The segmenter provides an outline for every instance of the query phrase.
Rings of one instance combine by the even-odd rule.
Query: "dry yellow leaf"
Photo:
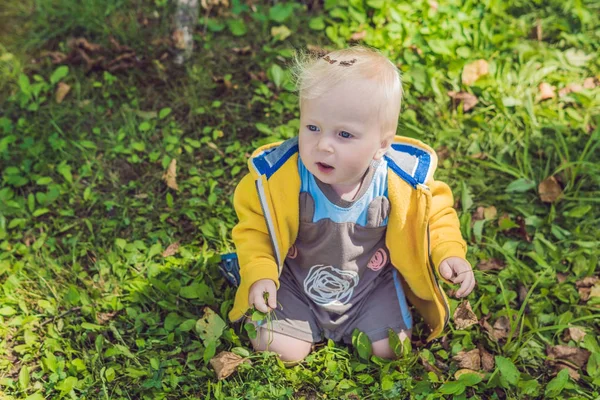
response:
[[[539,195],[542,202],[551,203],[555,202],[562,194],[562,189],[554,177],[550,176],[543,181],[539,184],[538,189]]]
[[[584,339],[586,332],[580,328],[576,327],[568,327],[564,332],[564,340],[568,342],[570,340],[574,340],[572,341],[578,342]]]
[[[556,97],[555,89],[557,89],[555,87],[547,83],[544,82],[539,85],[540,99],[543,100],[550,99]]]
[[[217,355],[210,360],[210,365],[214,368],[216,373],[219,380],[224,379],[232,374],[241,363],[245,362],[250,363],[250,361],[241,357],[238,355],[231,352],[223,351]]]
[[[63,82],[59,82],[58,85],[55,95],[56,102],[60,104],[64,99],[71,89],[71,87]]]
[[[170,244],[167,248],[162,254],[163,257],[167,257],[176,254],[180,246],[178,241],[174,243]]]
[[[461,303],[457,308],[454,313],[453,318],[457,329],[464,329],[470,326],[478,323],[477,317],[472,310],[471,306],[468,300]]]
[[[466,65],[463,70],[462,77],[462,83],[466,85],[470,86],[477,81],[480,77],[489,74],[489,66],[487,61],[481,59]]]
[[[170,188],[177,191],[179,190],[178,185],[176,179],[176,173],[177,163],[176,159],[172,159],[167,169],[167,170],[162,177],[165,182],[169,188]]]
[[[467,352],[463,351],[458,352],[452,359],[458,363],[459,368],[464,368],[472,370],[477,370],[481,369],[481,358],[479,349],[475,349]]]
[[[466,112],[470,110],[475,107],[475,105],[479,102],[476,96],[470,93],[466,92],[457,92],[451,91],[447,93],[454,101],[455,105],[458,105],[461,101],[463,104],[463,111]]]

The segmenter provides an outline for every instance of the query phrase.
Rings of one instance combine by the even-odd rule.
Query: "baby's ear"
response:
[[[375,161],[381,159],[390,147],[394,137],[394,135],[388,135],[390,134],[386,135],[385,135],[381,142],[380,148],[377,151],[374,157]]]

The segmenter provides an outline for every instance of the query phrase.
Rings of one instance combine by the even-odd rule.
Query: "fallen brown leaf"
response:
[[[461,351],[452,358],[458,363],[459,368],[465,368],[473,370],[477,370],[481,369],[481,357],[479,349],[475,349],[467,352]]]
[[[570,327],[566,329],[565,328],[563,339],[567,342],[571,340],[576,341],[574,342],[579,342],[583,340],[586,334],[586,332],[580,328],[576,327]]]
[[[578,292],[581,300],[585,302],[586,302],[589,300],[591,291],[591,288],[587,288],[581,287],[583,288],[578,288]]]
[[[247,45],[248,46],[240,47],[235,47],[231,49],[234,53],[242,55],[249,54],[250,54],[252,50],[251,46]]]
[[[67,45],[70,47],[78,47],[87,51],[92,52],[96,52],[101,50],[102,48],[101,46],[96,44],[91,43],[86,39],[81,37],[79,38],[74,38],[67,40]]]
[[[494,258],[491,259],[482,261],[477,265],[478,269],[482,271],[498,270],[499,271],[504,269],[506,265],[505,264],[502,260]]]
[[[566,281],[568,276],[567,274],[562,273],[558,273],[556,274],[558,283],[562,283]]]
[[[576,282],[576,286],[577,288],[586,287],[588,288],[593,286],[600,281],[600,278],[596,276],[589,276],[584,278],[577,281]]]
[[[457,107],[459,103],[463,102],[463,111],[466,112],[470,110],[475,107],[478,102],[478,100],[476,96],[467,92],[457,92],[451,91],[447,93],[452,99],[455,106]]]
[[[186,48],[185,34],[183,30],[178,29],[173,32],[171,37],[175,48],[182,50]]]
[[[359,41],[363,39],[367,36],[367,33],[364,29],[363,31],[357,32],[351,35],[350,39],[354,41]]]
[[[484,213],[484,207],[480,205],[472,215],[472,221],[475,221],[482,220],[485,218]]]
[[[168,257],[173,255],[176,254],[180,246],[179,242],[176,242],[169,245],[162,254],[162,257]]]
[[[489,74],[489,69],[488,62],[482,59],[481,59],[465,65],[462,74],[462,83],[468,86],[470,86],[477,81],[480,77]]]
[[[205,10],[209,10],[213,7],[218,6],[222,6],[225,8],[229,7],[229,0],[201,0],[201,5]]]
[[[494,358],[492,354],[486,351],[483,345],[479,344],[478,347],[481,357],[481,365],[483,370],[489,372],[493,370],[494,370],[495,364]]]
[[[550,99],[556,97],[555,89],[557,89],[555,87],[550,85],[550,84],[544,82],[539,85],[540,99],[543,100]]]
[[[55,64],[63,63],[68,57],[67,55],[61,52],[53,52],[45,51],[41,53],[42,58],[43,57],[49,57],[52,59],[52,63]]]
[[[485,208],[484,209],[484,218],[487,220],[492,220],[496,218],[497,216],[497,210],[495,206],[490,206]]]
[[[543,181],[539,184],[538,189],[539,195],[542,202],[551,203],[555,202],[562,194],[562,189],[554,176],[550,176]]]
[[[583,90],[584,88],[583,86],[577,83],[571,83],[559,90],[558,95],[559,93],[559,97],[562,97],[572,92],[579,92]]]
[[[504,339],[508,337],[508,333],[510,332],[510,323],[508,318],[504,316],[500,316],[496,321],[493,326],[493,335],[496,340]]]
[[[572,363],[579,368],[583,367],[587,362],[590,356],[590,352],[587,350],[575,347],[572,347],[564,345],[559,345],[555,346],[549,346],[545,349],[549,358],[557,360],[564,360],[568,361]]]
[[[170,163],[166,172],[165,173],[162,178],[166,183],[168,187],[172,189],[177,191],[179,190],[178,185],[176,179],[176,173],[177,163],[176,159],[172,159]]]
[[[465,300],[457,307],[454,313],[453,318],[457,329],[464,329],[470,326],[478,323],[477,317],[472,310],[469,300]]]
[[[58,85],[55,95],[56,102],[59,104],[62,103],[62,102],[71,89],[71,87],[63,82],[59,82]]]
[[[583,87],[585,89],[592,89],[596,87],[597,86],[595,78],[589,77],[584,80]]]
[[[97,313],[96,318],[97,322],[102,325],[111,320],[112,320],[117,313],[116,310],[115,312],[99,313]]]
[[[221,380],[226,378],[232,374],[237,368],[241,364],[245,362],[247,363],[251,363],[250,360],[245,359],[236,354],[226,351],[222,351],[210,360],[210,364],[215,370],[218,379]]]

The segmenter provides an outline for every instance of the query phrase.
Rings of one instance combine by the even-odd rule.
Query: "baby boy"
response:
[[[400,75],[395,65],[377,51],[362,47],[354,47],[329,53],[323,57],[303,57],[296,64],[300,102],[299,137],[262,147],[253,153],[249,162],[250,173],[243,178],[235,191],[234,204],[239,220],[232,233],[239,260],[241,281],[230,316],[232,320],[240,320],[252,306],[263,312],[272,311],[275,315],[269,324],[259,325],[253,348],[277,352],[283,361],[300,361],[309,354],[312,344],[325,339],[349,342],[356,327],[370,338],[375,356],[394,358],[387,334],[391,328],[403,340],[410,337],[413,323],[409,304],[413,305],[431,329],[429,340],[439,336],[448,320],[449,305],[438,284],[437,275],[453,283],[461,283],[455,296],[464,297],[473,290],[475,282],[471,266],[465,259],[466,245],[461,237],[451,191],[447,185],[432,178],[438,159],[431,148],[416,140],[396,135],[402,92]]]

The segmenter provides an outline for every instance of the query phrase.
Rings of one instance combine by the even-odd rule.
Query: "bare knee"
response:
[[[375,356],[386,359],[397,359],[398,357],[390,346],[388,337],[386,338],[372,343],[372,352]],[[401,343],[406,339],[410,340],[411,336],[411,330],[403,330],[398,333],[399,338]]]
[[[285,362],[301,362],[310,352],[312,347],[312,343],[274,332],[268,330],[260,327],[257,331],[257,335],[256,339],[250,339],[253,346],[256,351],[271,351],[279,354],[281,360]]]

